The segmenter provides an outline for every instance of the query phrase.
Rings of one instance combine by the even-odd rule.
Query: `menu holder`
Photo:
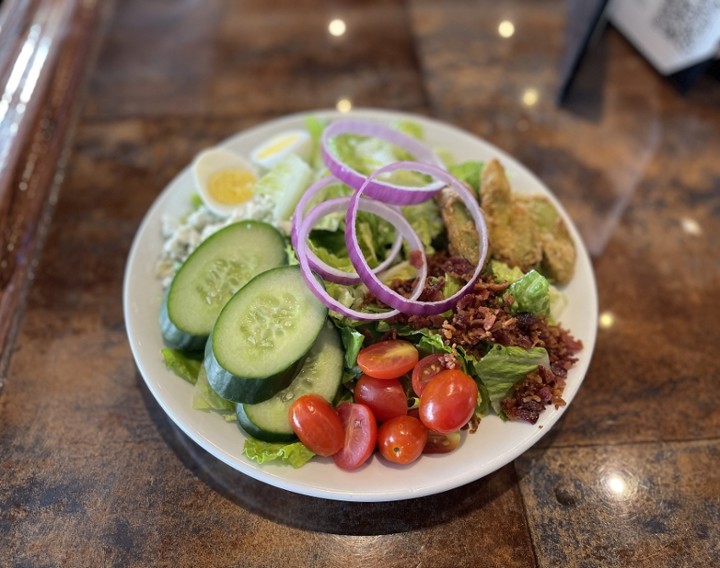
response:
[[[557,96],[558,105],[564,104],[584,59],[608,23],[618,30],[659,73],[666,78],[681,92],[687,92],[702,75],[708,75],[717,78],[720,67],[720,1],[713,0],[567,0],[567,15],[566,52],[563,62]]]
[[[570,90],[578,75],[581,65],[589,50],[599,39],[606,26],[605,10],[609,0],[568,0],[567,4],[565,41],[566,46],[560,74],[560,80],[556,98],[557,105],[562,105],[568,97]]]

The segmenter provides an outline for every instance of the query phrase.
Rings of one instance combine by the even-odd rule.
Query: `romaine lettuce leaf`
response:
[[[297,204],[305,190],[309,187],[312,181],[312,171],[309,165],[295,154],[289,154],[259,179],[253,190],[258,194],[267,196],[274,201],[273,219],[278,220],[289,220],[295,210]]]
[[[567,304],[567,297],[548,281],[547,301],[549,305],[547,313],[541,314],[548,317],[548,322],[553,324],[559,321],[561,315]],[[520,280],[525,276],[519,268],[515,267],[511,268],[506,263],[492,259],[489,264],[493,279],[497,282],[508,282],[512,284]],[[524,284],[518,284],[519,287],[531,284],[531,279]],[[539,286],[538,290],[542,288],[542,283],[539,281],[534,284]],[[515,308],[515,313],[522,310]],[[545,301],[540,297],[541,303]]]
[[[204,411],[213,411],[222,415],[229,422],[236,420],[235,404],[234,403],[219,396],[212,388],[209,383],[204,367],[202,367],[198,376],[193,395],[192,404],[193,409]]]
[[[521,278],[512,283],[505,292],[505,296],[511,296],[514,300],[510,306],[511,313],[528,312],[538,315],[548,317],[550,314],[550,294],[549,296],[550,285],[547,279],[535,270],[531,270]]]
[[[435,251],[431,245],[433,241],[444,231],[445,227],[439,209],[434,200],[431,199],[417,205],[407,206],[403,207],[402,211],[403,215],[407,220],[422,242],[427,254],[433,254]]]
[[[340,326],[339,330],[342,342],[345,349],[345,367],[351,369],[355,367],[357,363],[357,356],[364,343],[365,336],[355,329],[345,326]]]
[[[310,165],[315,169],[322,164],[321,153],[321,146],[320,141],[323,132],[328,122],[310,114],[305,120],[305,127],[309,134],[312,142],[312,150],[311,154]]]
[[[395,129],[419,140],[424,139],[424,129],[422,125],[416,121],[404,119],[400,119],[392,122],[391,126]]]
[[[475,161],[468,161],[457,164],[449,165],[448,170],[453,176],[469,185],[477,195],[479,191],[480,182],[480,178],[483,166],[483,162]]]
[[[494,281],[499,283],[504,282],[512,283],[523,277],[524,275],[521,269],[517,267],[510,267],[507,263],[492,259],[489,264]]]
[[[329,139],[328,143],[329,151],[345,164],[360,173],[367,175],[386,165],[403,160],[411,160],[415,158],[404,150],[381,138],[347,134],[342,134]],[[428,184],[428,178],[420,173],[404,170],[399,170],[386,175],[381,179],[397,184],[411,187],[416,186],[422,186]]]
[[[474,363],[474,369],[477,375],[487,389],[489,400],[496,412],[500,411],[499,404],[511,391],[514,385],[521,381],[539,366],[549,366],[549,358],[546,350],[541,347],[527,349],[516,346],[504,346],[496,343],[486,355]]]
[[[300,442],[296,442],[287,444],[277,443],[270,443],[257,440],[253,438],[249,438],[245,441],[243,452],[248,458],[255,461],[260,464],[270,461],[278,461],[282,463],[290,465],[294,468],[299,468],[310,460],[315,454],[307,448]]]
[[[163,348],[161,352],[164,362],[167,368],[179,377],[193,384],[197,382],[199,373],[202,367],[203,357],[203,352],[191,353],[168,348]]]

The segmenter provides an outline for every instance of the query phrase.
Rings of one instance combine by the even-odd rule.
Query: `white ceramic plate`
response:
[[[225,422],[219,415],[192,410],[192,386],[165,369],[160,353],[163,346],[157,317],[162,295],[161,284],[155,275],[156,262],[161,248],[160,223],[162,214],[181,215],[189,208],[189,196],[195,190],[187,167],[165,189],[147,213],[136,235],[127,261],[124,284],[124,312],[131,348],[137,365],[150,390],[169,417],[194,441],[211,454],[237,470],[256,479],[287,490],[316,497],[352,501],[388,501],[412,498],[443,492],[481,478],[510,462],[534,444],[551,429],[567,407],[546,409],[536,425],[503,422],[494,415],[483,420],[475,434],[465,434],[461,447],[451,454],[425,456],[409,466],[393,466],[376,456],[355,473],[339,470],[330,459],[316,458],[302,468],[267,464],[260,466],[241,455],[245,437],[236,424]],[[498,158],[505,167],[515,190],[548,195],[560,209],[577,244],[578,256],[575,278],[564,290],[568,302],[561,323],[585,344],[578,362],[569,372],[564,398],[570,404],[588,369],[595,341],[597,318],[597,293],[591,263],[574,225],[550,191],[531,173],[510,156],[490,144],[454,127],[421,117],[375,110],[357,110],[350,114],[355,117],[386,122],[399,118],[411,118],[424,126],[426,141],[434,147],[449,150],[458,160]],[[238,134],[223,144],[247,155],[258,143],[283,130],[302,126],[306,114],[280,118]],[[342,116],[332,110],[312,114],[330,118]]]

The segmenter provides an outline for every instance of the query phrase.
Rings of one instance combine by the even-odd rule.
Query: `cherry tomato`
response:
[[[406,415],[394,418],[382,424],[378,431],[378,447],[382,456],[389,461],[400,464],[407,464],[416,460],[422,453],[428,438],[428,431],[421,421],[413,416]]]
[[[462,434],[458,431],[442,434],[428,429],[428,438],[423,450],[423,454],[430,454],[449,453],[458,448],[462,438]],[[408,414],[419,419],[419,411],[416,407],[415,409],[408,410]]]
[[[364,373],[374,378],[385,379],[397,378],[412,370],[420,358],[417,349],[408,341],[398,339],[382,341],[368,346],[360,351],[357,357],[357,364]]]
[[[461,439],[461,433],[458,431],[451,432],[447,434],[443,434],[433,431],[428,431],[428,439],[423,451],[426,454],[439,454],[449,453],[455,450],[459,446]]]
[[[407,398],[403,387],[398,379],[377,379],[367,375],[362,375],[358,380],[354,389],[354,398],[356,402],[367,405],[372,411],[378,422],[384,422],[392,418],[407,414]]]
[[[424,357],[414,366],[412,374],[412,384],[414,392],[417,396],[421,396],[423,390],[426,384],[438,373],[446,369],[442,361],[446,354],[436,353]]]
[[[377,442],[377,422],[370,408],[362,404],[345,402],[338,405],[337,412],[343,424],[345,432],[344,445],[340,451],[332,456],[337,466],[345,470],[355,470],[368,460],[373,453]]]
[[[473,414],[477,403],[478,389],[476,383],[471,377],[459,370],[446,370],[439,373],[427,383],[420,398],[419,414],[421,420],[426,427],[442,434],[446,434],[458,430],[467,423]]]
[[[337,413],[325,399],[316,394],[306,394],[294,401],[289,409],[288,417],[294,432],[305,446],[316,454],[322,456],[331,456],[343,448],[345,440],[345,429],[341,420]]]

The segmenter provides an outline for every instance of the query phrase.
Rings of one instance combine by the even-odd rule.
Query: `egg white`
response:
[[[312,143],[309,135],[305,130],[299,129],[295,129],[282,132],[268,139],[255,148],[250,154],[250,158],[255,165],[265,170],[269,170],[284,159],[288,154],[295,154],[306,162],[310,160],[312,148]],[[286,142],[289,138],[293,138],[291,142]],[[271,149],[276,146],[280,146],[275,150]]]
[[[193,179],[199,194],[204,204],[214,213],[221,216],[229,216],[242,203],[232,204],[221,203],[210,194],[208,187],[208,183],[212,175],[225,169],[235,168],[249,171],[257,179],[258,175],[254,166],[240,154],[224,148],[214,147],[200,152],[195,158],[191,167]]]

